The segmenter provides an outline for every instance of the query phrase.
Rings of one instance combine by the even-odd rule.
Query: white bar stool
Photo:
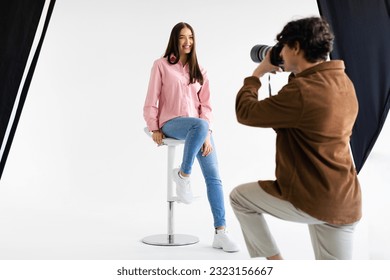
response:
[[[176,146],[184,144],[185,140],[179,140],[171,138],[163,138],[163,145],[167,145],[168,149],[167,174],[167,191],[168,213],[168,230],[167,234],[162,234],[152,235],[144,238],[142,242],[149,245],[164,246],[177,246],[190,245],[199,242],[199,239],[195,236],[184,234],[174,234],[174,202],[179,200],[177,197],[173,195],[173,186],[174,184],[172,176],[172,171],[174,166],[175,152]],[[150,137],[151,135],[147,127],[144,130]]]

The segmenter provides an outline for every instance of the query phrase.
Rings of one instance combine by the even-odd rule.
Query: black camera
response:
[[[280,57],[280,53],[283,47],[283,45],[276,44],[275,46],[261,45],[255,45],[251,50],[250,55],[252,60],[257,63],[261,62],[265,57],[268,51],[271,50],[270,56],[271,64],[276,65],[274,66],[279,66],[284,63],[283,62],[282,58]]]

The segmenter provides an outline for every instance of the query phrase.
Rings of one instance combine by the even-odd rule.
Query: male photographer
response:
[[[270,59],[271,50],[254,71],[252,76],[246,78],[236,97],[236,113],[238,121],[244,125],[274,129],[276,133],[276,180],[264,180],[243,184],[235,188],[230,195],[232,207],[240,223],[249,253],[251,257],[264,257],[268,259],[282,259],[282,256],[268,228],[263,214],[268,214],[284,220],[308,224],[315,259],[351,259],[354,228],[361,217],[361,192],[357,176],[350,153],[349,142],[358,109],[358,104],[353,84],[345,73],[343,61],[337,60],[326,61],[332,49],[334,37],[327,22],[319,16],[290,21],[277,36],[282,65],[272,65]],[[260,77],[267,73],[282,71],[281,67],[291,73],[287,84],[274,96],[258,101],[258,91],[261,86]]]

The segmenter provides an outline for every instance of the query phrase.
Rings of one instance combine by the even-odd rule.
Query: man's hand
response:
[[[271,65],[270,58],[270,53],[271,51],[269,50],[266,55],[265,57],[258,66],[257,66],[252,75],[259,78],[263,76],[264,74],[269,73],[273,73],[280,72],[284,71],[279,67],[272,64]]]

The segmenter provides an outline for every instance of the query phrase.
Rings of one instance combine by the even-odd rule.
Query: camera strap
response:
[[[271,76],[269,73],[268,78],[268,85],[269,97],[271,97],[272,96],[271,91],[271,90],[270,76]]]

